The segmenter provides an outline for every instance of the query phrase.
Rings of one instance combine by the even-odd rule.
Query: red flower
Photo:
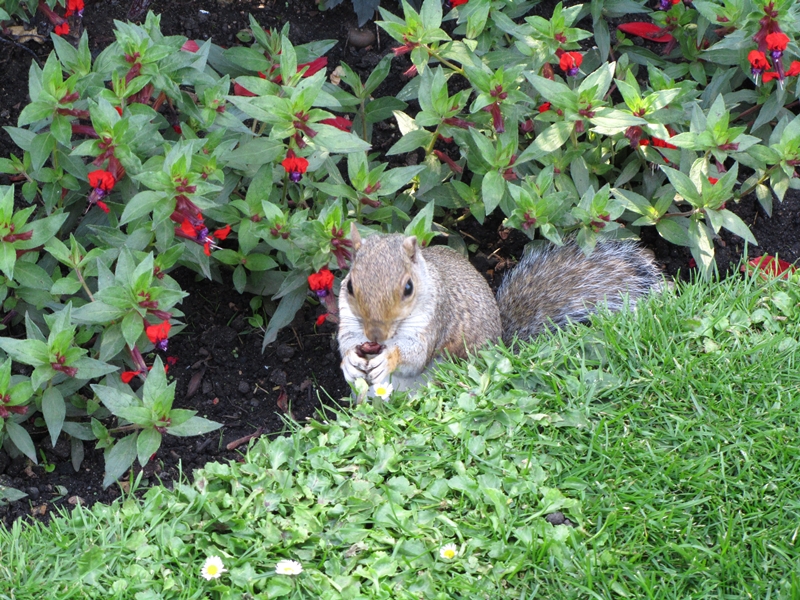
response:
[[[337,117],[321,120],[320,123],[330,125],[346,132],[350,132],[353,124],[350,120],[340,116],[335,116]]]
[[[564,71],[567,76],[575,76],[579,73],[579,68],[584,57],[578,52],[565,52],[560,56],[559,65],[563,72]]]
[[[109,213],[109,209],[106,203],[100,200],[99,199],[96,203],[97,207],[101,209],[104,213],[108,214]]]
[[[296,71],[300,72],[303,68],[308,67],[308,69],[303,73],[302,77],[308,77],[327,67],[328,62],[328,58],[323,56],[316,59],[308,63],[299,64]]]
[[[227,224],[224,228],[218,229],[214,231],[213,236],[219,240],[225,240],[229,234],[231,230],[231,226]]]
[[[633,22],[619,25],[617,29],[626,33],[640,37],[658,43],[667,43],[674,40],[673,36],[660,27],[651,22]]]
[[[538,107],[538,113],[542,113],[546,112],[550,110],[552,106],[550,102],[545,102]]]
[[[297,65],[297,73],[308,67],[306,71],[302,75],[303,78],[309,77],[327,66],[328,61],[328,57],[320,57],[310,62]],[[276,83],[282,83],[282,76],[279,74],[272,80]],[[265,77],[262,73],[258,73],[263,77]]]
[[[800,61],[792,61],[789,69],[786,74],[786,75],[790,77],[800,75]]]
[[[334,277],[333,273],[326,267],[323,267],[319,272],[308,276],[308,284],[310,289],[315,292],[317,296],[321,298],[325,297],[332,292]]]
[[[781,53],[786,50],[787,45],[790,40],[788,36],[782,32],[776,32],[767,34],[765,39],[769,50],[774,53],[776,52]]]
[[[181,50],[193,53],[197,52],[199,50],[199,46],[196,41],[192,40],[188,40],[182,45]]]
[[[65,22],[56,26],[54,30],[54,34],[61,36],[69,34],[70,30],[69,24]]]
[[[469,1],[467,0],[450,0],[450,6],[453,8],[467,3]]]
[[[140,374],[140,371],[123,371],[120,376],[123,383],[129,384],[133,379],[135,377]]]
[[[159,349],[164,351],[167,349],[168,337],[171,325],[168,321],[164,321],[156,325],[147,325],[145,332],[149,340]]]
[[[182,129],[180,125],[177,124],[172,126],[173,132],[174,130],[176,134],[181,135],[182,133]]]
[[[719,179],[714,177],[708,177],[708,179],[709,183],[713,185],[717,183]]]
[[[762,71],[769,68],[769,64],[764,53],[760,51],[756,50],[751,50],[748,54],[748,60],[750,63],[753,70],[757,70]]]
[[[308,163],[307,159],[300,157],[296,157],[293,151],[289,150],[287,153],[287,157],[281,162],[281,164],[289,175],[290,180],[294,182],[299,182],[302,176],[306,171],[309,163]]]
[[[99,189],[108,194],[113,188],[116,182],[115,178],[109,171],[101,170],[96,170],[88,173],[88,178],[90,185],[93,189]]]
[[[256,96],[256,95],[237,83],[234,83],[234,95],[248,97],[252,97]]]
[[[197,230],[193,224],[187,219],[184,219],[181,224],[179,229],[187,238],[192,239],[197,239]]]
[[[66,7],[65,16],[68,17],[75,13],[77,13],[79,17],[82,17],[84,8],[84,0],[67,0]]]
[[[122,107],[118,106],[115,106],[114,108],[118,113],[121,117],[123,112],[123,111]]]
[[[319,316],[316,320],[316,326],[321,326],[326,320],[329,315],[329,313],[324,313]]]
[[[677,146],[669,143],[664,140],[659,138],[653,137],[652,140],[652,146],[657,147],[668,149],[677,149]]]
[[[778,73],[774,71],[768,71],[763,73],[762,78],[763,83],[767,83],[775,79],[779,79],[780,77]]]

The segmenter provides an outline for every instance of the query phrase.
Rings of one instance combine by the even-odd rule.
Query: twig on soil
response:
[[[2,35],[0,35],[0,41],[13,45],[29,53],[33,58],[41,69],[42,64],[35,52],[29,48],[24,45],[17,42],[13,40],[9,39]]]
[[[299,337],[297,332],[295,328],[292,328],[292,331],[296,340],[301,351],[305,350],[304,349],[302,342]]]
[[[226,449],[230,451],[235,449],[241,445],[246,443],[253,439],[259,437],[264,432],[263,427],[259,427],[254,433],[248,435],[233,441],[226,445]]]

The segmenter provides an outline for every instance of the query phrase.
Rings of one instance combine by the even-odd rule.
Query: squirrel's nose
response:
[[[369,340],[369,341],[377,343],[382,343],[390,337],[388,332],[389,326],[383,323],[370,323],[365,329],[365,334]]]

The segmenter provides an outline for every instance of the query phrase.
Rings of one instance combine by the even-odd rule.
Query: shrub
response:
[[[799,9],[790,1],[755,0],[750,6],[698,0],[693,4],[662,2],[654,14],[638,3],[599,2],[567,8],[557,5],[551,17],[524,16],[534,3],[511,0],[462,0],[445,16],[439,0],[425,0],[418,11],[404,2],[402,18],[381,8],[381,27],[399,43],[364,81],[344,63],[337,70],[338,86],[325,78],[330,39],[293,47],[287,31],[266,31],[251,17],[252,45],[228,48],[161,34],[158,17],[150,13],[142,26],[116,22],[116,41],[92,61],[85,34],[76,47],[54,34],[54,50],[43,67],[30,66],[30,101],[9,133],[23,153],[0,161],[30,207],[14,209],[12,188],[3,188],[0,210],[0,288],[7,324],[24,320],[28,340],[0,338],[0,345],[13,361],[33,366],[31,374],[10,376],[3,438],[37,460],[20,422],[40,411],[53,440],[69,434],[78,465],[84,440],[101,439],[116,477],[137,457],[143,461],[164,432],[195,433],[213,426],[195,418],[193,428],[175,423],[187,415],[170,415],[171,395],[133,395],[126,386],[134,378],[147,378],[146,353],[164,349],[170,334],[180,329],[176,305],[184,294],[167,272],[180,264],[215,279],[230,275],[236,289],[270,297],[264,344],[271,342],[307,298],[307,277],[325,267],[346,268],[350,255],[349,226],[414,233],[429,242],[434,217],[440,229],[451,229],[455,219],[470,213],[479,221],[499,209],[509,225],[557,243],[572,234],[588,254],[600,236],[631,237],[643,225],[653,226],[670,242],[689,246],[703,275],[712,274],[714,237],[723,227],[754,243],[752,233],[725,204],[754,191],[766,210],[796,184],[795,169],[800,162],[800,120],[789,111],[797,97],[800,66],[791,37]],[[421,153],[421,164],[395,168],[369,152],[373,124],[394,117],[403,135],[388,154]],[[397,97],[372,98],[396,57],[408,54],[410,81]],[[652,20],[622,24],[613,43],[606,19],[630,12],[633,5]],[[112,413],[121,419],[119,442],[97,420]],[[596,47],[583,50],[591,34],[575,24],[591,16]],[[80,395],[87,382],[102,380],[91,399]],[[444,17],[456,20],[455,39],[441,28]],[[119,390],[127,405],[114,404],[107,389]],[[627,35],[643,37],[647,46],[635,46]],[[73,419],[94,416],[93,426]],[[420,111],[407,110],[414,99]]]

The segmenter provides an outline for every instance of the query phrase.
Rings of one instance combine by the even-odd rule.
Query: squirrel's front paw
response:
[[[363,378],[369,382],[368,367],[369,362],[366,358],[362,358],[357,352],[357,347],[348,351],[344,354],[341,366],[345,378],[350,384],[359,378]]]
[[[400,357],[400,353],[397,347],[385,348],[378,354],[370,358],[367,367],[368,376],[367,381],[372,385],[388,382],[390,376],[398,366]]]

